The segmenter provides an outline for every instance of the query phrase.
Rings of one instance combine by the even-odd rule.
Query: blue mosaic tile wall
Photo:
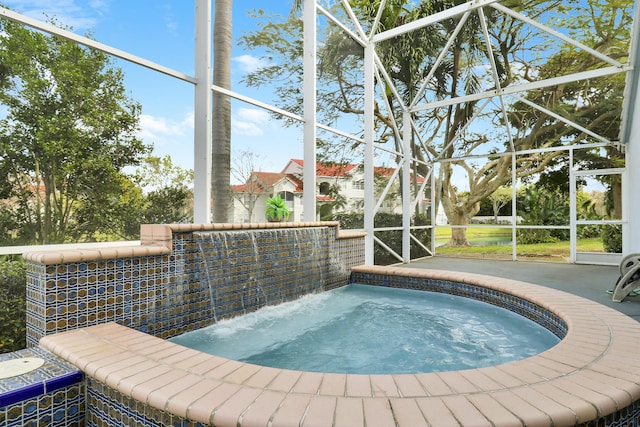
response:
[[[400,276],[359,272],[352,272],[350,282],[378,286],[412,289],[452,294],[485,302],[510,310],[534,321],[549,330],[561,339],[567,334],[567,324],[556,315],[543,307],[513,295],[475,285],[430,278]],[[640,401],[635,401],[629,406],[607,416],[601,417],[596,420],[580,424],[579,427],[640,427]]]
[[[158,317],[162,316],[155,307],[162,300],[164,287],[173,282],[170,278],[170,256],[153,256],[47,265],[27,262],[27,344],[34,347],[42,336],[112,321],[151,333],[158,328]]]
[[[81,372],[37,346],[38,340],[45,335],[112,321],[164,338],[211,324],[215,318],[229,317],[316,291],[342,286],[347,283],[351,267],[364,263],[363,237],[336,239],[336,227],[311,227],[303,228],[206,232],[174,232],[172,236],[172,252],[168,255],[123,258],[47,265],[31,261],[27,261],[27,338],[29,349],[0,356],[6,358],[28,357],[24,354],[41,354],[47,357],[47,365],[33,374],[0,381],[0,426],[59,425],[120,426],[197,425],[153,409],[142,403],[129,401],[104,385],[88,378],[83,381]],[[215,313],[212,306],[212,295],[209,283],[214,285]]]
[[[28,357],[35,357],[44,359],[44,364],[35,370],[18,376],[0,379],[0,426],[12,427],[25,426],[83,426],[85,417],[85,388],[82,373],[76,368],[58,357],[43,349],[37,347],[0,355],[0,362]]]
[[[131,400],[120,393],[91,378],[87,378],[87,404],[86,427],[150,427],[165,426],[198,427],[204,424],[187,420],[183,418],[154,408],[143,403]]]
[[[439,279],[390,275],[359,272],[352,272],[350,283],[362,283],[370,285],[428,291],[451,294],[473,299],[484,302],[510,310],[539,324],[555,334],[561,340],[567,333],[567,325],[560,317],[546,309],[534,303],[504,292],[470,284],[455,282]]]
[[[347,284],[350,267],[364,263],[363,238],[337,239],[335,227],[294,228],[203,232],[174,232],[172,236],[172,251],[170,255],[137,257],[48,265],[27,261],[27,346],[35,346],[41,336],[112,321],[165,339],[210,324],[217,319],[233,316],[254,310],[266,304],[273,304],[292,299],[309,292]],[[208,283],[213,283],[213,295]]]

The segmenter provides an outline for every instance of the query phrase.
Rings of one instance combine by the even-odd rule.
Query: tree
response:
[[[247,210],[249,221],[253,223],[254,217],[254,211],[258,196],[265,190],[256,178],[254,179],[253,174],[257,169],[257,163],[259,156],[249,150],[242,150],[235,156],[235,160],[231,168],[231,173],[236,181],[242,183],[236,191],[232,191],[233,197],[241,203],[243,207]]]
[[[159,157],[151,155],[146,157],[138,168],[133,173],[120,176],[121,193],[115,194],[105,194],[100,202],[101,209],[95,210],[92,205],[82,204],[76,209],[77,226],[73,229],[86,240],[103,241],[118,239],[130,240],[139,238],[140,224],[159,224],[192,222],[193,216],[193,193],[192,189],[193,171],[183,169],[173,164],[171,156]]]
[[[213,116],[212,125],[212,186],[213,222],[228,222],[229,206],[231,199],[230,189],[231,115],[231,106],[229,97],[214,90],[212,112]],[[231,54],[233,42],[232,37],[232,0],[216,0],[214,15],[214,61],[213,84],[227,90],[231,88],[230,70],[231,66]]]
[[[149,223],[153,224],[170,223],[184,223],[193,221],[193,196],[192,185],[194,177],[193,170],[186,170],[174,164],[170,156],[167,155],[161,158],[156,156],[148,156],[133,176],[132,180],[136,186],[143,189],[143,200],[142,209],[138,223]]]
[[[341,211],[347,206],[348,202],[345,196],[340,193],[341,188],[339,183],[337,182],[327,186],[326,190],[323,195],[329,199],[326,201],[317,201],[317,208],[320,215],[321,219],[332,216],[336,210]]]
[[[20,218],[20,230],[15,233],[23,243],[53,243],[78,238],[77,230],[87,225],[77,223],[76,212],[81,206],[96,211],[103,209],[105,202],[119,196],[123,189],[123,167],[138,164],[143,155],[151,149],[136,136],[141,106],[126,95],[122,71],[112,66],[107,55],[61,38],[30,30],[10,21],[1,21],[0,62],[5,69],[3,85],[0,89],[0,101],[6,108],[6,116],[0,120],[0,169],[5,177],[1,185],[0,196],[7,200],[5,204]]]
[[[510,188],[502,187],[490,194],[488,197],[491,202],[494,217],[494,221],[497,225],[498,221],[498,218],[501,208],[505,206],[512,201],[512,192]]]
[[[589,134],[562,121],[546,111],[565,117],[590,131],[609,137],[616,130],[620,115],[623,74],[612,77],[559,84],[524,93],[512,103],[496,98],[489,105],[471,100],[413,113],[415,127],[422,130],[422,143],[414,141],[412,154],[420,160],[432,158],[453,160],[438,163],[438,197],[452,225],[465,226],[478,211],[481,202],[503,186],[511,184],[514,162],[509,152],[515,151],[515,178],[520,179],[544,172],[562,155],[561,151],[531,151],[593,141]],[[441,101],[505,87],[518,83],[542,80],[606,66],[602,59],[567,44],[550,49],[557,39],[512,16],[488,7],[483,9],[484,21],[475,11],[459,29],[459,17],[451,18],[376,45],[376,52],[405,104],[421,95],[420,101]],[[633,2],[555,2],[533,0],[526,2],[507,2],[506,6],[525,12],[528,17],[554,20],[554,25],[566,26],[585,44],[615,59],[624,59],[627,54]],[[341,114],[362,115],[362,47],[335,26],[328,28],[325,42],[318,48],[318,111],[324,123],[337,123]],[[296,112],[301,112],[300,67],[301,46],[298,41],[300,21],[291,17],[285,22],[276,23],[273,17],[256,12],[255,17],[270,20],[256,31],[243,35],[242,42],[247,48],[263,48],[270,65],[247,76],[245,80],[249,85],[276,84],[281,107]],[[352,0],[349,4],[367,32],[380,16],[378,32],[456,6],[459,1],[388,1],[383,13],[378,17],[379,0]],[[378,96],[386,98],[388,108],[379,99],[375,107],[377,143],[401,146],[402,132],[394,127],[402,112],[387,80],[383,79]],[[461,168],[468,176],[469,195],[465,200],[459,199],[454,180],[454,168]],[[452,231],[452,245],[468,245],[465,227],[455,227]],[[433,76],[424,95],[419,94],[416,88],[430,72]],[[487,157],[484,164],[464,159],[475,156],[483,148]],[[417,172],[426,176],[428,162],[419,163]],[[451,36],[452,40],[440,62],[435,61]],[[487,23],[488,42],[482,23]]]

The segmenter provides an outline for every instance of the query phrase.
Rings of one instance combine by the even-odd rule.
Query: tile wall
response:
[[[80,371],[37,346],[40,338],[47,335],[108,322],[115,322],[162,338],[166,338],[211,324],[217,319],[234,316],[312,292],[348,284],[350,267],[364,263],[363,233],[339,234],[338,223],[308,223],[304,224],[287,224],[287,229],[261,224],[253,231],[245,224],[221,224],[162,226],[143,226],[141,233],[142,246],[117,248],[104,251],[66,251],[55,253],[36,252],[25,254],[27,265],[27,349],[0,356],[0,360],[39,353],[48,360],[43,367],[32,373],[0,380],[0,426],[112,425],[133,426],[178,425],[195,425],[137,402],[124,401],[102,384],[84,379]]]
[[[45,361],[40,367],[30,372],[17,376],[0,379],[0,426],[12,427],[31,426],[83,426],[85,417],[85,386],[82,372],[75,367],[40,347],[35,347],[7,354],[0,354],[0,362],[15,360],[23,358],[40,358]]]
[[[252,230],[172,230],[170,239],[171,253],[157,255],[42,263],[39,256],[33,255],[27,257],[27,346],[35,346],[42,336],[111,321],[160,337],[166,338],[208,325],[219,319],[254,310],[264,305],[291,299],[317,288],[327,289],[347,283],[350,267],[364,263],[362,246],[362,234],[351,238],[339,237],[336,224],[332,226],[315,226]]]

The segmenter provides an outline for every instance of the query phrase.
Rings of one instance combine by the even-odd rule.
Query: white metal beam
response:
[[[108,54],[178,79],[189,83],[196,84],[197,78],[161,65],[107,45],[77,34],[67,30],[62,29],[50,24],[31,18],[0,6],[0,16],[56,36],[62,37],[69,40],[88,47],[101,51]]]
[[[628,130],[626,145],[626,164],[627,174],[623,176],[623,198],[623,256],[635,253],[640,253],[640,197],[638,197],[638,186],[640,183],[640,96],[634,94],[628,107],[629,111],[627,126]],[[626,82],[635,88],[640,88],[640,73],[632,72],[630,81]]]
[[[468,2],[445,10],[417,20],[380,33],[374,36],[372,41],[376,43],[385,40],[422,28],[447,19],[452,18],[470,11],[489,5],[500,0],[473,0]]]
[[[571,74],[522,84],[512,85],[505,87],[500,90],[494,89],[477,93],[419,105],[411,108],[411,112],[415,112],[458,104],[470,102],[493,97],[500,95],[512,94],[532,90],[542,89],[548,87],[589,79],[607,76],[628,71],[632,68],[628,66],[623,67],[608,67]]]
[[[403,262],[407,264],[410,263],[411,257],[410,253],[411,233],[411,214],[412,210],[411,195],[411,145],[412,135],[411,114],[405,111],[403,114],[403,146],[404,156],[402,166],[402,208],[403,212],[402,219],[402,254]],[[414,178],[417,186],[417,177]]]
[[[471,13],[470,11],[466,11],[456,26],[453,32],[447,41],[423,82],[412,102],[410,107],[414,107],[422,96],[438,68],[446,56],[449,52],[449,50],[457,38],[458,35]]]
[[[488,56],[496,89],[500,92],[502,92],[502,88],[495,58],[493,53],[493,49],[486,20],[486,17],[482,8],[478,9],[478,13],[480,20]],[[514,142],[506,107],[503,95],[499,95],[499,99],[505,127],[511,151],[514,151]]]
[[[212,83],[211,60],[212,35],[211,12],[211,0],[195,0],[195,66],[196,80],[194,98],[194,223],[211,223],[211,140],[212,98],[211,87]]]
[[[524,98],[517,95],[511,95],[520,102],[524,103],[558,120],[563,122],[568,125],[576,129],[593,137],[593,138],[610,145],[611,141],[604,137],[566,118],[550,110]]]
[[[320,13],[326,17],[341,29],[347,34],[355,41],[363,47],[366,46],[366,41],[362,39],[359,35],[355,33],[344,24],[340,21],[331,13],[319,5],[317,5],[317,9]]]
[[[496,9],[545,32],[578,48],[616,67],[621,67],[624,65],[618,61],[603,54],[567,36],[562,33],[551,28],[524,15],[506,7],[498,3],[495,3],[490,6]]]
[[[364,48],[364,134],[365,140],[364,155],[364,229],[366,233],[365,242],[365,264],[370,265],[374,265],[374,222],[375,212],[374,205],[375,201],[374,188],[374,140],[375,124],[374,119],[375,97],[375,66],[374,57],[375,55],[373,43]]]
[[[370,30],[369,40],[373,38],[379,26],[383,12],[386,6],[387,0],[382,0],[379,5],[377,13],[373,24]]]
[[[342,0],[341,2],[350,19],[352,23],[355,27],[362,40],[366,40],[368,39],[366,34],[353,10],[350,5],[348,0]]]
[[[304,69],[303,84],[304,99],[303,104],[304,113],[303,138],[304,143],[303,154],[304,158],[303,171],[303,180],[304,184],[303,193],[303,220],[307,222],[316,221],[316,138],[317,104],[316,81],[316,59],[317,43],[316,39],[317,23],[316,0],[304,0],[303,8],[303,33],[304,41],[303,64]]]
[[[633,25],[631,33],[630,42],[628,63],[632,65],[633,70],[627,73],[623,98],[622,113],[619,139],[621,144],[621,148],[631,140],[631,134],[632,122],[636,115],[634,109],[637,103],[638,93],[640,90],[638,73],[640,72],[640,1],[636,5]]]

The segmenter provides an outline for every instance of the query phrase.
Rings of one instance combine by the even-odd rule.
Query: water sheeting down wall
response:
[[[27,263],[27,339],[29,346],[37,345],[39,339],[46,335],[108,322],[115,322],[163,338],[167,338],[214,323],[218,319],[226,318],[252,311],[263,306],[294,299],[305,294],[334,288],[348,283],[351,267],[364,263],[363,236],[342,234],[337,231],[338,224],[286,224],[280,227],[247,228],[245,224],[231,225],[231,229],[204,231],[220,225],[182,224],[171,226],[153,226],[165,229],[168,237],[160,239],[166,250],[165,254],[133,256],[132,252],[148,253],[150,248],[156,251],[160,243],[154,242],[121,252],[129,255],[105,257],[99,252],[62,251],[52,255],[35,252],[25,255]]]
[[[216,320],[242,313],[250,312],[266,305],[272,305],[297,298],[302,295],[325,290],[328,275],[329,244],[327,236],[329,230],[325,228],[298,228],[296,229],[274,229],[248,233],[241,231],[194,233],[194,240],[198,246],[198,257],[200,261],[200,280],[209,288],[213,314]]]

